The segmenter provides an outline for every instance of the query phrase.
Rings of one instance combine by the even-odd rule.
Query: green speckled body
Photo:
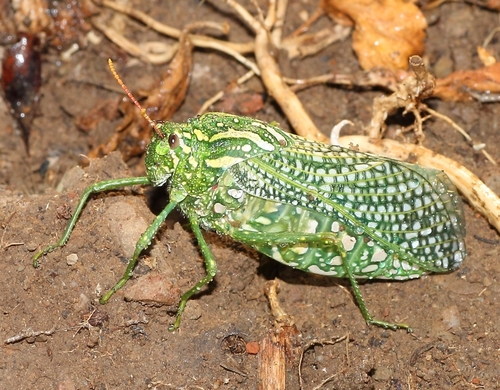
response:
[[[133,274],[133,270],[142,251],[148,247],[164,220],[174,208],[179,207],[187,217],[205,260],[207,275],[182,296],[173,329],[179,327],[181,315],[189,298],[213,279],[217,271],[216,262],[201,232],[201,228],[213,230],[245,244],[289,266],[317,274],[348,278],[361,311],[367,323],[393,329],[404,328],[410,330],[407,324],[396,324],[374,319],[368,311],[355,278],[381,278],[399,280],[414,278],[429,272],[447,272],[458,267],[466,255],[464,242],[465,224],[461,201],[453,185],[443,172],[335,146],[310,141],[287,133],[275,126],[254,119],[212,112],[190,120],[184,124],[166,122],[153,124],[156,132],[147,150],[146,161],[147,176],[103,181],[87,188],[59,242],[44,249],[34,256],[34,266],[38,265],[37,258],[65,244],[88,197],[93,193],[134,185],[168,185],[170,202],[143,234],[122,278],[100,301],[104,304]]]

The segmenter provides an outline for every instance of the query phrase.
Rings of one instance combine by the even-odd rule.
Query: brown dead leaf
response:
[[[451,74],[445,78],[436,80],[436,85],[433,96],[438,97],[444,100],[455,101],[464,101],[473,99],[471,93],[482,94],[500,94],[500,62],[495,64],[475,70],[457,71]]]
[[[353,21],[355,28],[353,35],[353,48],[357,55],[361,66],[364,70],[369,70],[375,67],[382,67],[394,70],[407,69],[408,59],[411,55],[423,54],[424,49],[425,30],[428,25],[424,16],[418,7],[411,2],[403,0],[382,0],[378,1],[366,0],[345,1],[341,0],[321,0],[321,7],[330,17],[338,21],[341,16],[347,17]]]
[[[239,115],[252,116],[264,107],[264,96],[262,93],[254,92],[242,87],[236,82],[229,85],[225,90],[222,99],[216,104],[214,106],[215,111],[218,111],[232,113]]]
[[[478,46],[477,49],[478,56],[484,66],[490,66],[496,63],[497,61],[494,54],[489,51],[484,47],[482,46]]]
[[[99,101],[87,114],[83,116],[79,116],[75,119],[75,123],[79,130],[87,133],[92,130],[96,128],[97,124],[103,119],[110,120],[114,120],[118,115],[118,101],[115,99],[107,99]]]
[[[484,5],[483,6],[493,10],[500,10],[500,0],[489,0],[485,2],[487,3],[482,4]]]
[[[167,70],[163,73],[161,81],[157,87],[145,93],[148,97],[143,104],[148,115],[155,121],[168,121],[183,102],[189,83],[192,66],[192,51],[193,47],[186,31],[180,36],[179,50]],[[144,152],[151,139],[152,131],[149,125],[144,119],[136,106],[127,102],[123,107],[124,119],[121,125],[116,129],[114,134],[108,142],[93,149],[89,153],[88,158],[96,158],[108,154],[116,149],[120,150],[125,161]]]

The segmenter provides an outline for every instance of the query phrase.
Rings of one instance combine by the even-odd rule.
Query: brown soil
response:
[[[303,366],[304,389],[312,389],[328,377],[338,373],[322,389],[439,389],[500,388],[500,272],[498,234],[471,206],[465,204],[468,254],[462,267],[454,273],[428,276],[409,282],[368,282],[360,286],[369,308],[376,317],[407,322],[413,327],[413,335],[366,326],[345,281],[303,273],[278,264],[230,240],[211,233],[205,234],[220,267],[215,281],[189,302],[179,332],[168,332],[176,306],[157,307],[124,300],[129,284],[102,307],[97,301],[100,292],[110,288],[123,272],[130,247],[154,216],[146,205],[146,196],[138,189],[95,196],[88,203],[66,247],[43,258],[39,270],[31,266],[33,252],[58,239],[65,226],[68,209],[72,211],[85,186],[103,179],[144,175],[143,161],[133,160],[126,166],[118,153],[92,162],[87,169],[74,168],[90,148],[108,138],[120,121],[103,121],[89,134],[77,130],[74,117],[85,116],[96,103],[104,99],[121,99],[105,60],[125,55],[106,39],[74,54],[69,62],[57,62],[57,52],[44,53],[42,96],[39,115],[35,120],[31,135],[31,154],[29,158],[4,103],[0,109],[0,209],[2,260],[0,264],[1,306],[0,341],[31,330],[43,333],[3,346],[0,355],[0,389],[256,389],[258,385],[258,357],[227,346],[234,341],[260,341],[273,327],[273,319],[263,289],[266,280],[279,278],[281,286],[279,298],[283,308],[296,322],[302,346],[314,339],[330,340],[348,333],[348,340],[337,344],[311,347],[305,354]],[[430,22],[426,51],[432,65],[450,63],[450,70],[479,68],[476,48],[498,24],[498,14],[471,5],[447,3],[425,15]],[[142,256],[131,285],[145,275],[160,274],[183,292],[204,275],[203,261],[192,234],[174,216],[160,232],[151,250]],[[370,120],[372,99],[380,93],[320,86],[301,92],[299,96],[319,127],[327,133],[333,124],[344,118],[356,121],[355,134]],[[194,115],[202,103],[246,71],[226,55],[196,49],[191,85],[186,100],[172,120],[183,121]],[[431,102],[432,106],[464,126],[474,138],[486,144],[491,156],[500,161],[499,124],[500,106],[496,104]],[[249,32],[238,19],[205,3],[186,1],[181,5],[166,0],[147,3],[137,1],[137,6],[157,19],[178,28],[194,20],[230,21],[232,41],[250,40]],[[462,163],[500,193],[499,170],[473,151],[453,129],[436,120],[427,122],[425,145]],[[332,46],[313,58],[283,63],[288,77],[306,77],[326,73],[333,68],[345,74],[359,69],[348,40]],[[163,68],[137,62],[132,68],[121,67],[121,75],[133,92],[156,83]],[[286,24],[288,34],[300,24],[300,9],[312,13],[315,5],[291,0]],[[287,122],[271,100],[256,116],[267,121],[278,121],[287,129]],[[130,26],[130,36],[139,41],[163,39],[137,24]],[[298,389],[298,367],[289,363],[287,389]],[[46,160],[52,163],[44,177],[39,168]],[[67,171],[62,194],[55,189]],[[252,80],[248,87],[262,92],[259,82]],[[490,50],[499,53],[500,43],[494,41]]]

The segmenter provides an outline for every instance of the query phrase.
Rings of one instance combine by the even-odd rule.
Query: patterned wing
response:
[[[359,277],[380,277],[402,279],[420,276],[423,272],[444,272],[458,268],[466,254],[464,242],[465,224],[462,204],[454,186],[444,172],[367,154],[340,147],[312,142],[299,137],[294,137],[296,143],[273,152],[246,160],[231,167],[228,172],[235,187],[248,197],[243,206],[234,216],[242,224],[239,230],[270,231],[273,224],[276,229],[311,233],[332,232],[338,235],[347,251],[349,262],[355,265],[355,274]],[[335,252],[325,253],[324,248],[316,248],[306,265],[300,263],[307,254],[307,249],[295,251],[297,261],[290,265],[313,272],[311,266],[322,261],[321,273],[339,274],[332,267],[338,259]],[[281,262],[286,251],[272,245],[268,248],[253,246]]]

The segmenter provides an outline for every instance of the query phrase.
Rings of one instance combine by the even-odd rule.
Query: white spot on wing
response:
[[[342,260],[341,256],[336,256],[334,257],[327,263],[333,266],[341,266],[342,264]]]
[[[321,275],[333,276],[337,275],[337,272],[333,270],[328,271],[324,271],[317,266],[316,265],[312,265],[308,267],[308,272]]]
[[[342,243],[344,247],[344,248],[347,252],[351,251],[354,247],[356,243],[356,238],[355,238],[351,236],[347,235],[342,238]]]
[[[378,269],[378,265],[376,264],[370,264],[361,270],[362,273],[369,273],[377,270]]]
[[[254,221],[262,225],[266,225],[266,226],[271,224],[272,222],[269,218],[262,216],[260,216]]]
[[[220,203],[215,203],[214,206],[214,212],[220,214],[225,212],[227,207]]]
[[[240,199],[242,197],[243,193],[244,192],[240,189],[235,189],[233,188],[228,190],[228,195],[236,199]]]
[[[309,233],[316,233],[317,231],[318,222],[315,220],[309,220],[307,223],[307,228],[306,232]]]
[[[387,254],[383,249],[379,248],[374,252],[374,253],[371,260],[373,262],[379,262],[385,260],[387,256]]]

